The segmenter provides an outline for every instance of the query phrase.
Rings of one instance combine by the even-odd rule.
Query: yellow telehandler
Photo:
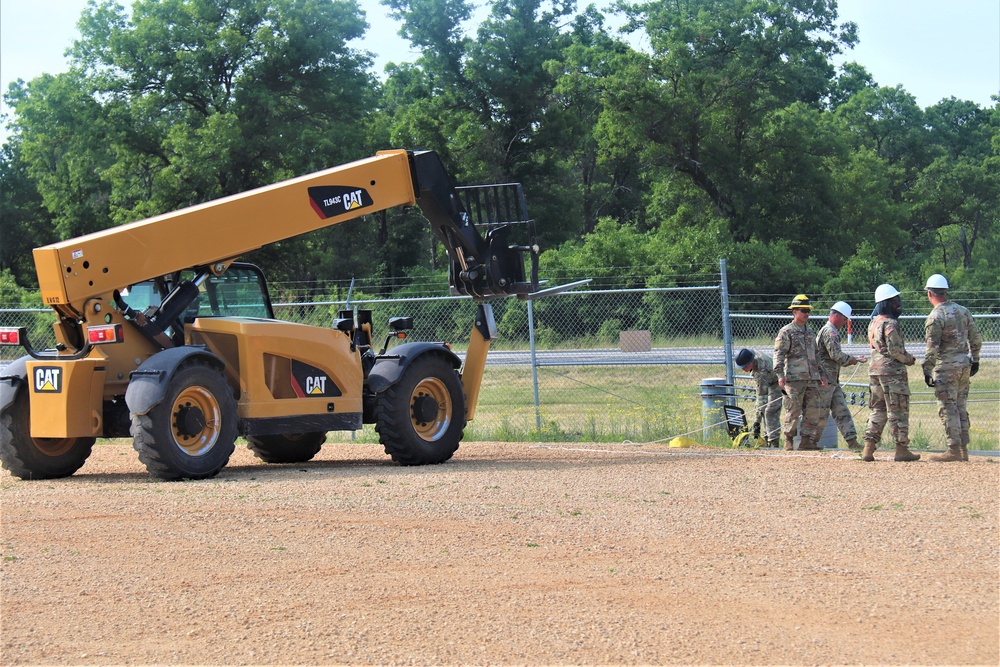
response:
[[[387,454],[404,466],[448,461],[458,447],[467,421],[473,418],[489,345],[496,336],[490,300],[503,297],[533,298],[538,295],[538,248],[519,184],[456,188],[435,152],[391,150],[367,159],[33,250],[42,298],[57,314],[55,349],[34,350],[24,328],[0,328],[0,345],[22,346],[27,354],[0,371],[0,462],[14,475],[26,480],[70,476],[84,464],[97,437],[130,437],[149,474],[162,479],[200,479],[214,476],[227,464],[239,435],[245,437],[253,453],[266,462],[302,462],[316,455],[330,430],[355,430],[373,422]],[[241,255],[270,243],[394,207],[417,204],[448,251],[450,291],[479,302],[464,362],[444,343],[410,342],[375,351],[370,311],[342,311],[329,329],[275,320],[264,276],[258,267],[236,261]],[[411,318],[392,318],[390,337],[412,326]]]

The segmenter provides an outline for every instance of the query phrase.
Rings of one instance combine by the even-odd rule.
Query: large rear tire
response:
[[[309,461],[319,452],[326,439],[326,432],[309,432],[304,433],[251,436],[247,437],[248,447],[256,457],[267,463],[296,463]]]
[[[459,446],[465,425],[465,398],[459,376],[449,360],[435,354],[429,354],[414,361],[404,372],[400,380],[378,396],[375,428],[386,451],[396,463],[403,465],[439,464],[450,459]]]
[[[22,389],[8,410],[0,416],[0,459],[3,467],[20,479],[50,479],[70,476],[81,467],[89,456],[96,439],[92,437],[60,438],[34,438],[30,436],[30,401],[27,391]]]
[[[168,382],[163,399],[145,415],[133,414],[131,432],[134,439],[133,445],[151,475],[165,480],[212,478],[227,464],[234,450],[237,433],[237,405],[231,389],[218,371],[198,360],[193,360],[177,369]]]

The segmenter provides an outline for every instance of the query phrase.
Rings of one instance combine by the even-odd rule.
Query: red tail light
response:
[[[115,325],[105,325],[88,328],[88,338],[91,345],[123,342],[124,338],[122,325],[119,324]]]
[[[0,328],[0,345],[7,345],[16,346],[21,345],[21,333],[22,329],[18,328]]]

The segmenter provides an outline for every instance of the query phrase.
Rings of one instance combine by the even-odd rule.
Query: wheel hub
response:
[[[177,411],[175,421],[175,429],[178,434],[185,437],[193,437],[199,435],[205,427],[206,423],[205,416],[202,410],[197,406],[188,404],[180,407]]]
[[[439,407],[437,401],[429,395],[421,395],[414,399],[412,407],[414,421],[421,423],[427,423],[436,420],[438,416]]]

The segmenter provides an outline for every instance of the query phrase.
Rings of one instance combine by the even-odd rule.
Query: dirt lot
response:
[[[261,464],[242,447],[217,479],[167,484],[150,479],[126,440],[99,445],[80,473],[64,481],[22,482],[3,472],[0,481],[2,508],[2,664],[462,664],[895,663],[996,665],[1000,660],[1000,466],[996,457],[976,457],[968,464],[892,463],[884,450],[874,464],[864,464],[848,451],[792,454],[629,447],[464,443],[453,461],[437,467],[393,467],[377,445],[328,444],[314,462],[285,466]]]

